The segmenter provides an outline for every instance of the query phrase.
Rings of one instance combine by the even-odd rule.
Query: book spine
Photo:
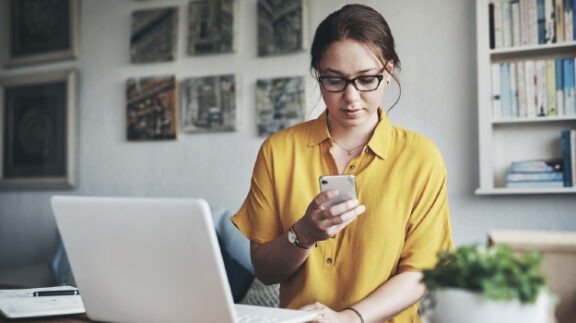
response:
[[[537,76],[537,82],[536,86],[537,94],[537,110],[536,115],[541,117],[546,116],[548,115],[547,107],[548,109],[547,96],[547,88],[546,81],[547,77],[546,72],[546,62],[543,60],[536,60]]]
[[[519,2],[520,22],[520,37],[521,45],[529,45],[530,43],[530,28],[529,13],[528,2],[524,0],[523,0]]]
[[[512,0],[511,3],[511,16],[512,38],[512,46],[521,46],[520,23],[519,0]]]
[[[517,63],[512,61],[509,65],[510,71],[510,75],[509,73],[510,79],[510,116],[513,117],[519,117],[518,98],[518,90],[517,67]]]
[[[489,48],[491,49],[495,49],[495,40],[494,11],[494,4],[495,3],[491,2],[488,4],[489,22]]]
[[[523,181],[560,181],[564,180],[564,172],[535,172],[519,173],[511,172],[506,175],[506,182]]]
[[[502,117],[501,98],[501,89],[500,64],[496,63],[491,65],[492,90],[492,105],[493,119],[496,120],[500,119]]]
[[[512,42],[512,23],[511,6],[511,2],[508,0],[503,0],[501,4],[502,8],[502,47],[512,47],[513,43]]]
[[[516,75],[518,91],[518,116],[524,119],[527,115],[527,107],[526,96],[525,73],[525,65],[524,61],[517,61]]]
[[[507,182],[506,185],[507,188],[525,188],[546,187],[563,187],[563,181],[524,181],[520,182]]]
[[[526,117],[532,118],[536,116],[536,112],[538,109],[538,97],[536,91],[537,78],[536,71],[536,62],[532,60],[528,60],[523,63],[526,68],[526,70],[524,75],[526,80]]]
[[[571,153],[570,155],[571,161],[572,184],[573,186],[575,182],[576,184],[576,129],[571,129],[570,132],[570,145]]]
[[[545,5],[545,43],[556,43],[556,38],[555,15],[555,9],[554,0],[545,0],[544,7]]]
[[[537,0],[536,6],[537,14],[537,30],[538,38],[537,44],[545,44],[546,42],[546,21],[545,4],[545,0]]]
[[[564,0],[555,0],[555,12],[556,28],[556,32],[557,42],[563,42],[565,41],[564,30],[565,32],[564,23]]]
[[[561,158],[556,160],[540,160],[520,161],[516,161],[511,163],[511,171],[514,173],[523,173],[540,172],[544,172],[563,171],[562,167],[563,161]]]
[[[565,41],[571,41],[575,39],[574,34],[574,1],[572,0],[564,0],[564,21],[565,31],[564,30],[565,37]]]
[[[565,115],[576,115],[575,89],[575,75],[574,58],[565,58],[563,62],[564,68],[564,85],[564,111]]]
[[[501,102],[502,108],[501,112],[503,118],[509,118],[512,116],[511,109],[511,104],[510,81],[510,63],[501,63],[500,66],[501,83],[500,84]]]
[[[556,102],[556,86],[555,82],[556,78],[555,73],[555,65],[553,60],[549,59],[546,62],[546,85],[548,112],[547,116],[557,116],[558,112]]]
[[[572,177],[573,178],[572,172],[571,161],[570,134],[570,130],[562,130],[561,133],[561,147],[563,163],[564,181],[564,187],[573,187]]]
[[[503,46],[502,33],[502,0],[493,0],[494,12],[494,36],[495,48],[500,48]]]
[[[556,90],[556,104],[559,117],[560,116],[564,115],[564,103],[563,96],[564,98],[563,91],[563,59],[555,59],[555,74],[556,78],[555,82]]]

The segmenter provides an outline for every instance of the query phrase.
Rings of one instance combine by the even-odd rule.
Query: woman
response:
[[[440,152],[432,142],[421,135],[392,125],[380,107],[389,81],[398,79],[394,73],[400,63],[387,22],[376,10],[362,5],[347,5],[327,17],[317,28],[311,49],[311,67],[319,83],[326,110],[320,117],[273,134],[262,144],[255,166],[250,191],[240,210],[231,220],[251,241],[251,255],[257,277],[267,284],[280,283],[280,306],[318,311],[318,322],[419,322],[418,301],[426,293],[421,281],[421,271],[435,265],[437,251],[453,248],[447,196],[445,167]],[[337,191],[319,192],[319,175],[352,174],[356,176],[358,197],[327,208],[327,203],[338,195]]]

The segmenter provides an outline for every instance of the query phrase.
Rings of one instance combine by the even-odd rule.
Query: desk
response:
[[[91,322],[85,314],[58,316],[44,317],[24,319],[9,319],[5,318],[1,313],[0,315],[0,323],[42,323],[40,322],[49,323],[80,323]],[[21,286],[16,286],[12,285],[0,284],[0,289],[17,289],[24,288]]]

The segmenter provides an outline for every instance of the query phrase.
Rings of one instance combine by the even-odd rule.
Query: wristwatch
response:
[[[293,246],[295,246],[304,249],[308,249],[310,248],[306,246],[301,243],[298,238],[294,230],[294,229],[292,225],[288,231],[288,236],[287,234],[288,240]]]

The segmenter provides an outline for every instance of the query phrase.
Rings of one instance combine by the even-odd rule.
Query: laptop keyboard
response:
[[[238,323],[266,323],[281,322],[278,319],[265,316],[263,316],[256,314],[243,314],[238,317]]]

